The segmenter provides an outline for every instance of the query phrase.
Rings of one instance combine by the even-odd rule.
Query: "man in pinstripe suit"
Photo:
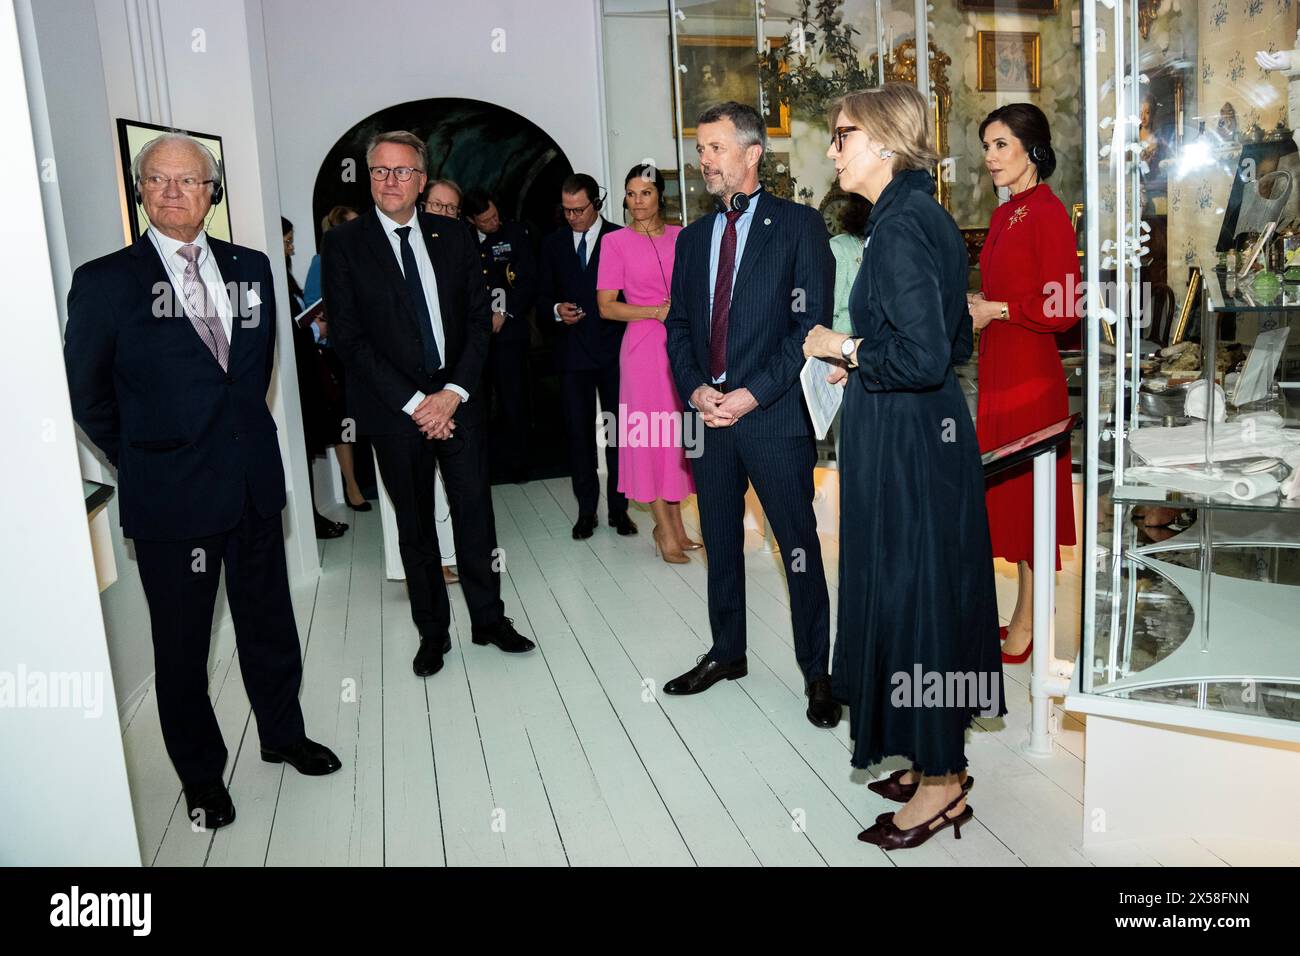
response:
[[[703,538],[708,552],[708,597],[713,646],[690,671],[665,684],[665,694],[692,694],[747,673],[744,535],[745,493],[752,482],[778,542],[786,571],[797,660],[806,680],[809,721],[828,728],[839,722],[840,706],[832,700],[829,676],[829,603],[812,501],[816,450],[798,379],[803,364],[802,341],[815,324],[828,324],[833,297],[834,263],[824,223],[815,210],[762,192],[757,171],[766,142],[764,121],[754,108],[730,101],[707,109],[698,120],[697,151],[706,188],[717,199],[718,211],[689,225],[677,238],[670,311],[666,319],[669,358],[678,390],[707,426],[701,455],[693,460]]]

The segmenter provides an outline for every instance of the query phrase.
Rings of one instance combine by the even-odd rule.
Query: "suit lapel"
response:
[[[209,237],[208,246],[220,273],[222,283],[226,289],[231,311],[231,339],[229,343],[229,368],[234,367],[238,349],[249,336],[244,334],[246,321],[251,321],[260,314],[260,304],[267,295],[274,295],[274,290],[255,290],[258,306],[252,306],[249,297],[249,282],[245,280],[244,269],[232,245]],[[256,328],[255,322],[251,327]]]
[[[447,325],[446,317],[451,314],[449,302],[447,296],[451,288],[452,277],[441,240],[441,230],[433,221],[426,221],[424,216],[417,212],[417,224],[420,229],[430,261],[433,267],[445,340]]]
[[[598,261],[600,248],[604,239],[609,232],[614,231],[614,225],[602,217],[602,225],[590,251],[585,269],[580,267],[579,272],[589,271],[596,268]]]
[[[414,305],[410,301],[401,267],[398,262],[388,235],[378,217],[378,213],[372,209],[363,231],[367,245],[379,263],[383,274],[398,292],[398,298],[404,305],[404,310],[413,327],[415,323]],[[417,213],[416,228],[420,227]]]
[[[753,270],[756,262],[773,233],[780,229],[780,207],[764,193],[758,199],[751,218],[740,263],[733,285],[733,301],[737,289],[743,288],[749,275]]]
[[[168,268],[163,262],[158,249],[148,235],[142,235],[130,248],[141,284],[149,302],[155,303],[162,283],[166,294],[171,297],[163,316],[172,316],[189,326],[190,338],[194,347],[200,351],[206,360],[219,367],[211,350],[193,327],[185,300],[175,289]],[[228,255],[225,261],[218,254],[217,245],[225,245],[229,251],[230,246],[208,237],[209,250],[217,263],[224,286],[237,279],[234,274],[233,255]],[[229,344],[229,364],[233,365],[234,352],[241,311],[239,303],[232,301],[232,340]]]

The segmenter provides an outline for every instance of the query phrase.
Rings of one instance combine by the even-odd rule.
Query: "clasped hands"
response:
[[[457,393],[449,389],[443,389],[433,394],[426,396],[414,410],[411,417],[424,436],[429,439],[445,440],[450,438],[456,426],[453,417],[462,400]]]
[[[691,403],[700,413],[702,419],[708,427],[725,427],[734,425],[736,421],[758,406],[758,402],[747,388],[739,388],[731,392],[724,393],[709,385],[701,385],[692,393]]]

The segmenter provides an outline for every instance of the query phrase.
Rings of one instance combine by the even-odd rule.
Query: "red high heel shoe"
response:
[[[1003,664],[1020,664],[1025,662],[1031,656],[1033,648],[1032,637],[1030,642],[1022,653],[1015,655],[1011,655],[1003,651],[1001,655]]]
[[[1007,640],[1009,628],[1005,626],[1001,626],[999,630],[999,636],[1000,642],[1004,642]]]

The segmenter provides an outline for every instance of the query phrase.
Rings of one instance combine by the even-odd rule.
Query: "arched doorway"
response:
[[[454,179],[463,189],[485,188],[499,199],[502,216],[526,223],[536,241],[558,226],[559,183],[574,169],[558,145],[545,131],[520,114],[495,104],[463,98],[429,98],[391,106],[366,117],[342,135],[325,156],[318,173],[313,194],[313,218],[318,240],[321,219],[334,205],[347,205],[362,211],[371,207],[369,184],[365,176],[364,149],[371,136],[385,130],[405,129],[424,139],[429,149],[429,177]]]
[[[529,229],[535,250],[542,237],[563,223],[559,211],[560,184],[574,169],[554,139],[524,116],[495,104],[471,99],[442,97],[411,101],[376,111],[345,132],[323,158],[313,189],[313,226],[319,246],[321,220],[331,208],[341,204],[364,212],[373,206],[364,155],[367,142],[378,132],[401,129],[422,137],[428,148],[429,179],[451,178],[465,190],[484,188],[495,197],[502,216],[522,223]],[[567,474],[558,374],[554,372],[549,339],[541,334],[533,321],[528,368],[530,478],[544,478]],[[501,441],[494,441],[494,475],[499,473]]]

